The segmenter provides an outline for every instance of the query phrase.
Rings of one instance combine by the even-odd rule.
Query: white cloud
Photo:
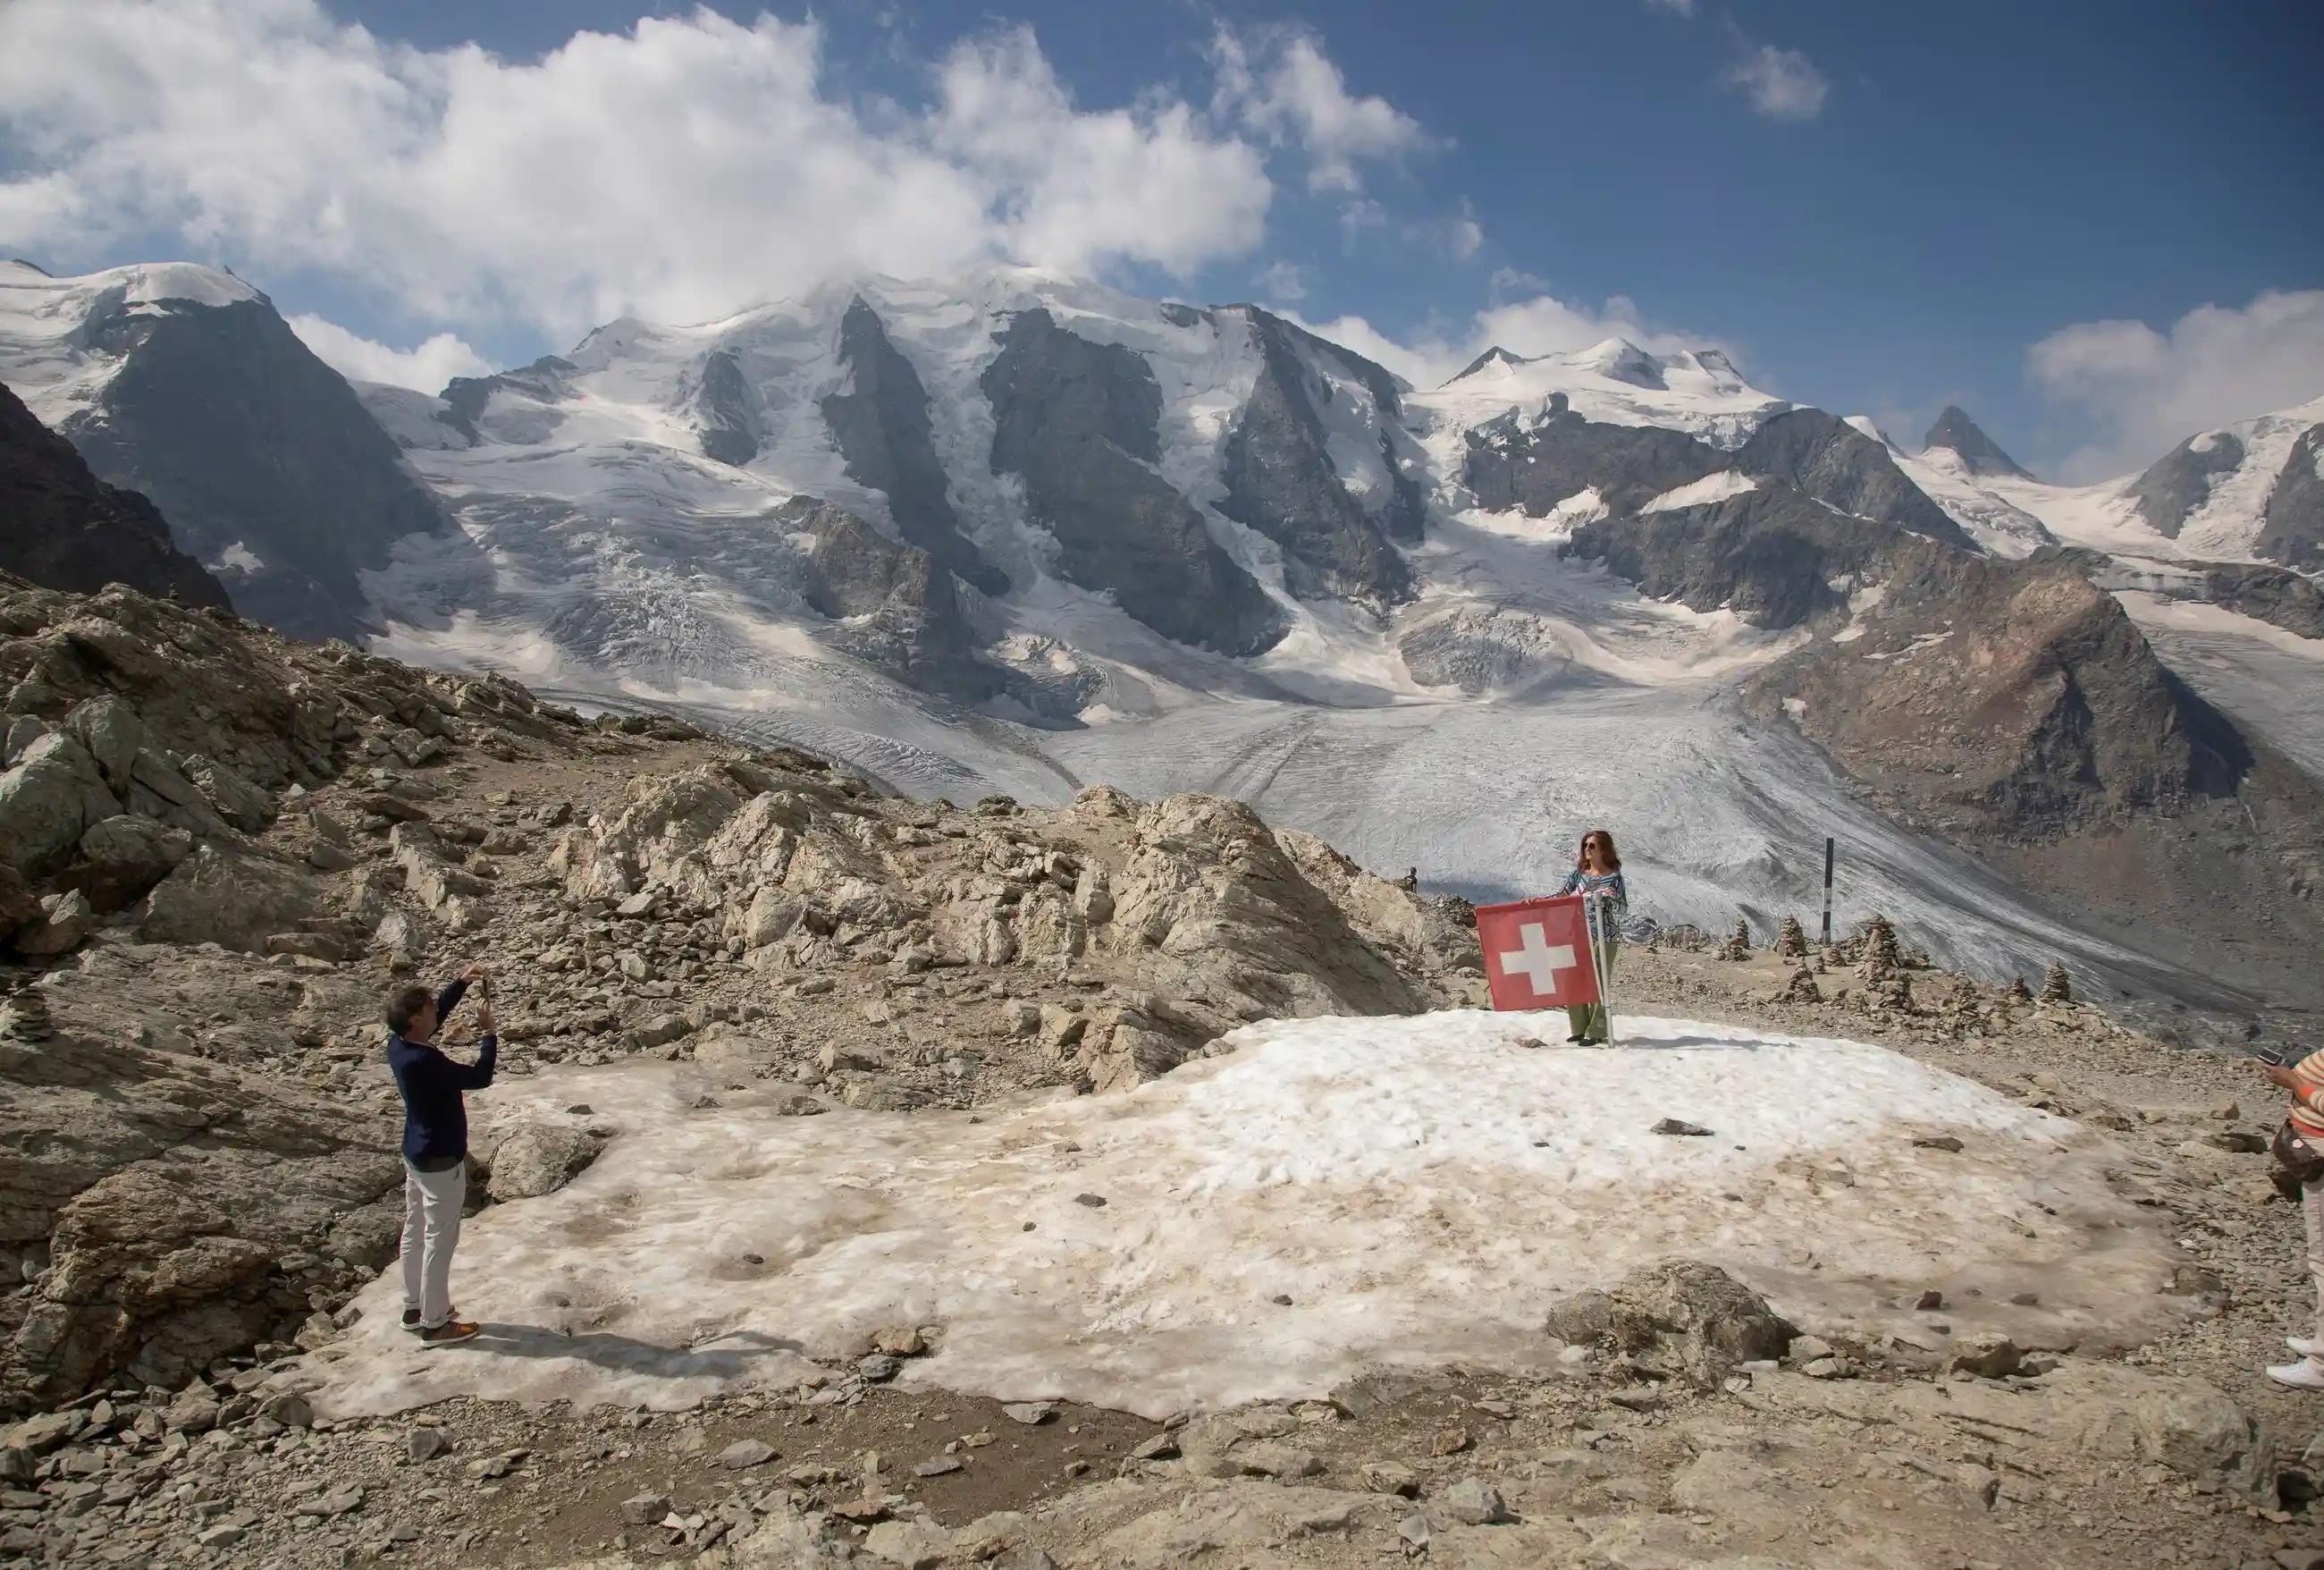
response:
[[[1266,299],[1288,303],[1303,300],[1308,292],[1305,269],[1299,265],[1284,260],[1276,260],[1253,277],[1252,284]]]
[[[1724,73],[1724,80],[1742,92],[1757,113],[1772,119],[1809,120],[1820,114],[1829,92],[1829,82],[1804,52],[1760,44],[1750,46]]]
[[[437,393],[454,377],[486,375],[493,369],[467,342],[448,332],[438,332],[409,350],[398,350],[383,343],[363,337],[318,315],[305,313],[288,318],[288,325],[315,355],[351,381],[378,382]]]
[[[1469,203],[1464,199],[1459,214],[1448,223],[1444,232],[1447,247],[1457,259],[1465,261],[1473,256],[1484,243],[1484,231]]]
[[[2243,309],[2207,304],[2189,312],[2163,333],[2140,321],[2117,319],[2073,324],[2045,336],[2026,352],[2027,375],[2053,402],[2091,423],[2098,435],[2057,465],[2061,478],[2093,481],[2143,467],[2190,435],[2324,395],[2324,290],[2264,291]]]
[[[1222,116],[1233,116],[1278,144],[1296,143],[1310,155],[1309,189],[1353,193],[1363,189],[1356,166],[1360,161],[1393,161],[1424,151],[1434,143],[1416,121],[1379,97],[1358,97],[1349,92],[1343,74],[1311,33],[1296,28],[1265,27],[1244,35],[1222,23],[1213,33],[1211,54],[1217,78],[1213,109]]]
[[[1696,0],[1645,0],[1649,8],[1667,11],[1679,15],[1691,18],[1696,14]]]
[[[447,321],[512,315],[566,338],[622,313],[693,321],[861,271],[929,275],[996,257],[1083,272],[1133,262],[1180,272],[1257,248],[1272,192],[1260,148],[1217,131],[1183,100],[1151,92],[1126,109],[1074,106],[1025,30],[963,43],[934,68],[936,104],[923,114],[888,105],[859,110],[825,81],[820,27],[762,15],[746,26],[706,10],[641,20],[626,34],[580,33],[536,60],[509,61],[472,45],[431,51],[393,45],[332,19],[312,0],[9,0],[0,6],[0,121],[20,176],[0,182],[0,245],[92,262],[121,239],[172,234],[194,254],[327,272],[377,288],[415,314]]]
[[[1022,27],[956,47],[939,70],[943,104],[933,125],[936,145],[959,148],[1000,191],[993,206],[1007,253],[1074,272],[1118,256],[1152,262],[1180,273],[1215,257],[1246,253],[1260,242],[1272,190],[1259,152],[1240,142],[1213,138],[1185,103],[1163,100],[1131,110],[1078,112],[1039,50],[1031,29]]]

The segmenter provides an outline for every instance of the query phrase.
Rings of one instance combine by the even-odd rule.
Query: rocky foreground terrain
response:
[[[749,753],[669,721],[581,719],[504,682],[443,678],[119,589],[78,597],[0,578],[5,765],[0,785],[0,924],[11,948],[0,1033],[0,1558],[47,1565],[2324,1565],[2319,1405],[2259,1379],[2307,1316],[2297,1214],[2269,1180],[2273,1094],[2244,1063],[2169,1049],[2071,1002],[1940,974],[1877,932],[1821,954],[1761,931],[1720,946],[1683,932],[1627,956],[1622,1008],[1882,1043],[2107,1132],[2118,1192],[2167,1215],[2183,1259],[2153,1289],[2181,1307],[2168,1334],[2128,1351],[1952,1336],[1942,1292],[1923,1294],[1927,1338],[1821,1335],[1710,1265],[1680,1260],[1542,1310],[1555,1374],[1520,1381],[1459,1369],[1358,1378],[1323,1400],[1147,1419],[1055,1403],[1004,1404],[890,1383],[945,1327],[898,1325],[793,1390],[734,1395],[680,1414],[449,1401],[395,1418],[318,1420],[302,1377],[349,1326],[355,1290],[391,1263],[401,1209],[394,1094],[381,1065],[380,998],[393,981],[495,964],[507,1075],[652,1053],[791,1087],[795,1113],[1002,1106],[1029,1093],[1118,1094],[1176,1067],[1240,1022],[1283,1015],[1413,1013],[1481,1001],[1466,909],[1384,881],[1231,802],[1191,796],[1143,804],[1101,787],[1055,810],[904,801],[803,753]],[[474,1204],[522,1205],[586,1170],[602,1137],[584,1119],[480,1126]]]

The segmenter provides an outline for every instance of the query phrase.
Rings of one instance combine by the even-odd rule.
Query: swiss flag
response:
[[[1583,900],[1578,896],[1531,900],[1478,907],[1475,914],[1492,1005],[1496,1011],[1522,1011],[1592,1003],[1600,1001]]]

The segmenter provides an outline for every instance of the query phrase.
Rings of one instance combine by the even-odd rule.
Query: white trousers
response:
[[[2318,1308],[2309,1332],[2310,1336],[2324,1347],[2324,1179],[2301,1185],[2301,1205],[2305,1225],[2308,1267],[2318,1294]],[[2324,1362],[2324,1358],[2316,1358],[2317,1362]]]
[[[450,1317],[449,1272],[461,1226],[466,1185],[466,1162],[435,1172],[418,1171],[406,1162],[406,1216],[401,1249],[405,1309],[418,1311],[421,1326],[432,1329]]]

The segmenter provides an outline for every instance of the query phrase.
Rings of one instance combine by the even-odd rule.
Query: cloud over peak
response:
[[[446,321],[512,317],[566,339],[618,314],[696,321],[857,272],[932,274],[995,258],[1084,272],[1125,263],[1185,272],[1259,247],[1273,196],[1268,143],[1160,88],[1118,107],[1076,104],[1027,27],[1002,28],[963,42],[927,66],[927,102],[856,104],[830,80],[820,26],[761,15],[746,25],[706,9],[641,19],[624,32],[579,32],[535,60],[508,60],[472,44],[434,51],[389,44],[307,0],[12,0],[0,9],[0,125],[18,153],[0,186],[0,247],[95,262],[107,245],[162,242],[282,272],[307,268],[362,284],[416,316]],[[1416,125],[1380,99],[1351,97],[1313,38],[1277,47],[1257,105],[1334,166],[1391,151],[1417,134]]]
[[[2082,482],[2107,478],[2144,466],[2191,434],[2312,400],[2324,393],[2324,290],[2262,291],[2245,308],[2201,305],[2161,331],[2140,320],[2109,319],[2073,324],[2049,334],[2026,351],[2026,375],[2055,405],[2089,425],[2093,437],[2059,465],[2061,477]]]

